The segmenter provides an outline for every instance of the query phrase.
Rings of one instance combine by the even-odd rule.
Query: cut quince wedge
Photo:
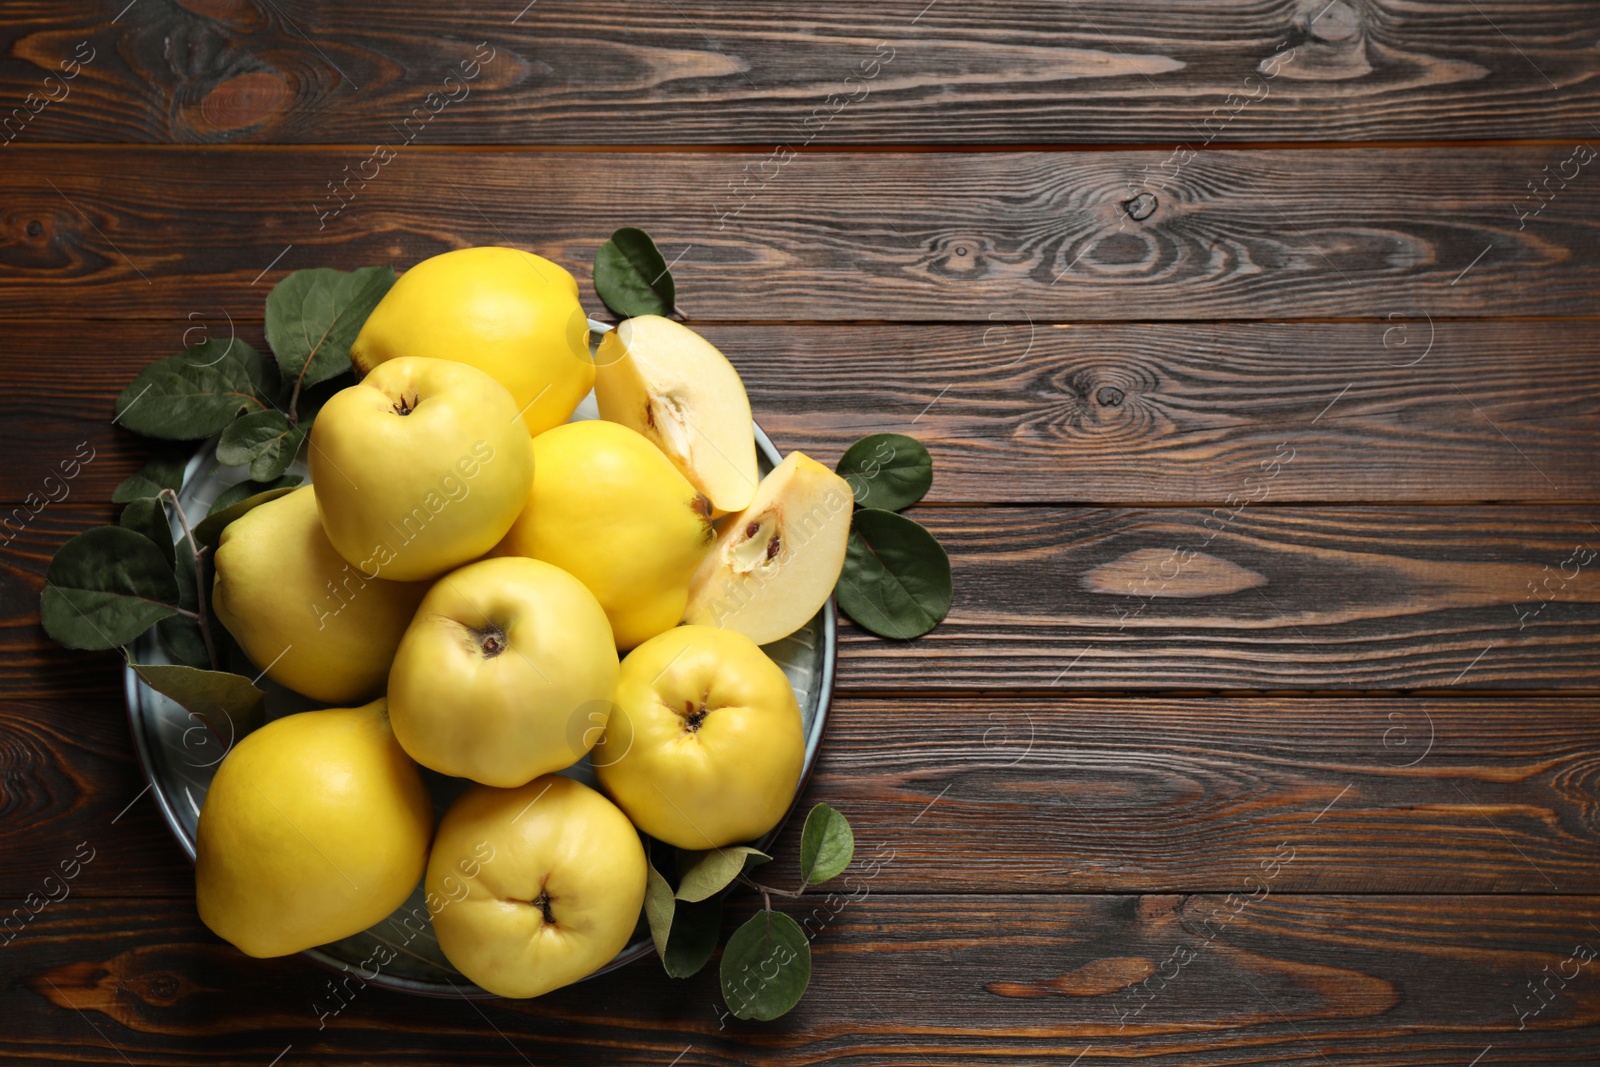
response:
[[[763,645],[778,640],[803,627],[827,601],[840,576],[845,558],[853,503],[852,487],[837,474],[799,452],[792,452],[761,482],[749,507],[721,523],[717,541],[691,580],[685,622],[734,630]]]
[[[699,491],[706,495],[719,515],[739,511],[751,503],[759,481],[748,396],[736,369],[714,345],[687,327],[661,316],[646,315],[628,319],[603,337],[596,359],[595,395],[601,418],[629,427],[652,441]]]

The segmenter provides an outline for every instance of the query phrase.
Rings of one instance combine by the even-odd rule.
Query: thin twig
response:
[[[761,892],[764,896],[775,895],[791,898],[798,898],[805,890],[787,890],[765,885],[755,881],[742,873],[738,876],[740,881]]]
[[[193,531],[179,502],[176,491],[164,487],[159,495],[162,500],[170,504],[177,516],[191,550],[195,576],[197,609],[193,612],[178,608],[179,612],[197,621],[212,670],[222,670],[219,661],[209,628],[206,612],[206,591],[204,585],[203,550],[197,543]]]

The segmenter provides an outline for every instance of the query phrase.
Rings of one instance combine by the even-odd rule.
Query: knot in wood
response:
[[[979,275],[985,270],[986,264],[984,255],[985,247],[981,240],[970,236],[962,238],[948,238],[942,242],[941,255],[934,261],[934,269],[940,274]]]
[[[1311,37],[1317,40],[1330,43],[1345,41],[1356,35],[1359,28],[1359,16],[1353,8],[1342,0],[1334,0],[1316,14],[1311,16],[1307,25],[1307,30]]]
[[[31,220],[26,227],[26,232],[29,237],[39,237],[43,231],[43,227],[40,221],[36,220]]]
[[[1154,213],[1158,205],[1157,199],[1152,193],[1141,193],[1136,196],[1124,202],[1123,206],[1130,217],[1137,221],[1142,221]]]
[[[1112,386],[1103,386],[1096,393],[1096,399],[1101,406],[1116,407],[1122,403],[1125,395],[1122,390]]]

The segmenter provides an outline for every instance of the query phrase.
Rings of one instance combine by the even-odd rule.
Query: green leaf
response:
[[[892,512],[867,508],[854,511],[845,562],[836,591],[840,607],[858,624],[880,636],[902,639],[916,638],[932,629],[945,617],[953,599],[949,558],[932,534],[915,521]]]
[[[163,504],[157,497],[146,497],[133,500],[124,508],[119,521],[121,527],[135,531],[146,537],[162,551],[165,560],[170,567],[175,559],[174,541]]]
[[[133,664],[133,669],[144,682],[190,711],[229,747],[262,724],[265,716],[264,693],[243,675],[176,665]]]
[[[218,433],[241,411],[258,410],[266,405],[257,397],[256,384],[246,366],[228,350],[228,343],[205,340],[180,354],[148,364],[117,398],[115,422],[145,436],[174,440],[197,440]],[[244,345],[235,339],[232,346]]]
[[[706,900],[730,884],[741,873],[750,866],[770,861],[772,857],[750,846],[731,846],[696,852],[690,851],[680,852],[680,869],[682,873],[676,895],[679,901],[695,902]]]
[[[185,665],[196,668],[206,668],[210,666],[210,658],[197,622],[186,617],[174,615],[159,622],[155,628],[161,645],[172,658]]]
[[[672,978],[687,978],[699,972],[714,954],[721,931],[722,899],[718,897],[698,902],[679,901],[676,906],[667,947],[663,960],[665,970]]]
[[[730,937],[721,961],[721,984],[725,1002],[737,1018],[769,1021],[786,1013],[800,1000],[809,982],[811,963],[809,942],[800,926],[784,912],[764,911],[753,916]]]
[[[229,356],[241,365],[247,375],[256,387],[258,396],[268,399],[276,396],[281,388],[281,379],[276,366],[251,345],[234,337],[230,342],[223,345]]]
[[[882,433],[862,438],[845,451],[835,470],[851,484],[857,506],[896,511],[918,502],[930,488],[932,479],[932,460],[926,448],[914,439],[900,434]]]
[[[616,230],[597,252],[593,268],[594,286],[597,294],[611,311],[623,318],[646,314],[667,315],[675,308],[675,284],[665,259],[652,240],[644,231],[629,227]]]
[[[304,479],[299,475],[287,475],[268,482],[260,482],[249,480],[236,484],[223,491],[209,509],[208,515],[217,514],[230,507],[253,496],[277,489],[298,487]]]
[[[810,884],[820,884],[837,876],[847,868],[853,856],[854,844],[853,831],[848,821],[843,815],[826,803],[818,803],[809,813],[802,832],[800,865],[803,878]]]
[[[178,593],[171,565],[160,549],[145,536],[130,529],[109,526],[90,529],[69,540],[56,554],[47,569],[41,601],[41,621],[47,633],[64,647],[83,649],[110,649],[130,642],[160,620],[174,614]]]
[[[178,606],[190,611],[197,611],[199,598],[199,579],[196,573],[194,556],[189,547],[188,539],[180,534],[179,542],[176,547],[174,573],[175,580],[178,591]]]
[[[686,978],[701,970],[714,952],[720,932],[722,904],[720,898],[693,902],[677,900],[670,882],[651,863],[648,869],[645,911],[656,949],[670,978]]]
[[[255,508],[294,491],[294,487],[286,486],[257,493],[220,510],[214,508],[194,529],[195,540],[204,547],[215,548],[223,531],[229,524]]]
[[[174,615],[158,623],[156,629],[162,645],[174,659],[194,667],[211,667],[211,661],[197,620],[180,615]],[[178,606],[193,612],[197,609],[200,593],[193,555],[188,549],[187,539],[183,539],[178,548],[174,574],[179,592]]]
[[[323,267],[293,272],[274,286],[266,301],[266,336],[284,378],[305,387],[350,370],[349,349],[372,310],[394,284],[397,276],[391,267],[379,266],[345,272]]]
[[[181,488],[183,475],[187,464],[187,457],[174,454],[154,456],[137,472],[120,483],[111,495],[113,503],[129,503],[138,499],[155,497],[164,489],[177,490]]]
[[[224,429],[217,445],[217,459],[223,464],[233,466],[249,464],[251,479],[262,483],[277,478],[292,464],[305,435],[303,430],[290,424],[287,418],[274,408],[247,414],[235,420]]]
[[[647,858],[648,867],[645,911],[654,944],[659,955],[664,962],[676,903],[672,886]]]

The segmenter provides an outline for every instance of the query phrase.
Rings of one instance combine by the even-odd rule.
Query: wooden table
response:
[[[1600,1064],[1600,719],[1600,469],[1599,168],[1578,145],[1600,145],[1599,8],[1589,0],[1276,0],[1262,4],[803,0],[774,8],[700,0],[354,4],[315,0],[106,0],[81,6],[17,0],[4,8],[0,160],[0,500],[8,509],[58,491],[45,479],[82,447],[94,453],[63,498],[6,533],[0,659],[0,898],[16,906],[81,845],[95,855],[71,889],[0,951],[0,1059],[7,1063],[992,1064]],[[142,365],[202,336],[260,338],[264,294],[288,270],[416,261],[454,246],[507,243],[539,250],[588,280],[594,250],[619,225],[644,226],[672,260],[684,309],[742,370],[758,417],[779,445],[831,462],[863,432],[910,432],[933,450],[936,486],[914,514],[942,537],[955,561],[956,605],[932,636],[899,645],[844,626],[834,716],[806,801],[829,800],[853,819],[862,856],[888,858],[819,924],[812,986],[798,1010],[772,1025],[724,1017],[713,970],[675,982],[649,961],[528,1003],[422,1000],[372,989],[320,1030],[312,1006],[328,976],[304,960],[248,961],[196,921],[189,868],[147,796],[125,726],[118,657],[66,653],[39,630],[36,601],[50,554],[75,531],[113,519],[110,492],[150,448],[109,423],[114,396]],[[794,877],[792,827],[774,878]]]

